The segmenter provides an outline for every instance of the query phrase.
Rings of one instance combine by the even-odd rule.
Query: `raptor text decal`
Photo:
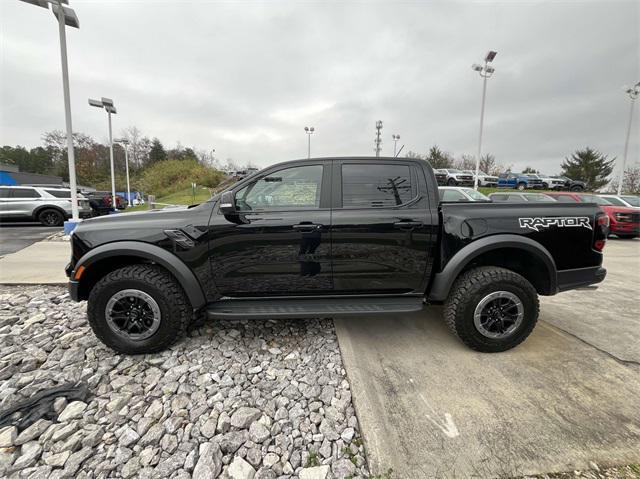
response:
[[[592,229],[589,218],[587,217],[534,217],[530,218],[519,218],[519,223],[521,228],[528,228],[536,231],[540,231],[540,228],[548,228],[552,226],[563,227],[584,227],[590,229]]]

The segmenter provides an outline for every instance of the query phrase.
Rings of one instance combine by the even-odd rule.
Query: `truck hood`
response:
[[[187,208],[180,208],[116,214],[91,219],[81,222],[75,229],[73,235],[91,249],[102,244],[117,241],[141,241],[153,243],[166,240],[165,229],[178,229],[192,223],[197,216],[210,213],[211,209],[210,203]]]

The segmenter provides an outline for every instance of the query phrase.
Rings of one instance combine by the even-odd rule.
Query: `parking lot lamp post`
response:
[[[314,132],[315,130],[313,126],[311,127],[307,127],[305,126],[304,130],[308,137],[308,158],[311,158],[311,150],[310,148],[311,136]]]
[[[489,51],[484,59],[484,65],[476,64],[472,65],[472,69],[478,72],[483,79],[483,86],[480,121],[478,147],[478,151],[476,159],[476,164],[474,184],[474,189],[478,190],[478,184],[479,168],[481,155],[483,128],[484,114],[486,94],[487,81],[495,71],[493,67],[489,65],[498,53],[494,51]]]
[[[397,142],[400,138],[400,135],[393,134],[392,137],[392,138],[394,142],[394,157],[396,157],[397,153]]]
[[[63,83],[63,93],[65,113],[65,119],[68,159],[69,177],[69,182],[71,198],[72,214],[70,232],[79,220],[79,215],[77,193],[77,184],[76,177],[71,112],[67,54],[66,41],[66,25],[75,28],[79,28],[79,22],[74,10],[61,4],[69,2],[66,0],[21,0],[21,1],[47,9],[50,2],[52,5],[52,10],[58,21]]]
[[[628,151],[628,146],[630,138],[632,124],[634,105],[636,99],[640,94],[640,82],[637,82],[633,88],[629,87],[625,87],[625,91],[631,99],[630,104],[630,108],[628,124],[623,155],[622,169],[621,170],[617,190],[617,194],[620,195],[622,194],[622,189],[624,178],[624,171],[625,169]]]
[[[112,99],[102,97],[101,100],[88,99],[89,103],[93,107],[103,108],[107,111],[108,117],[109,144],[110,148],[110,164],[111,172],[112,194],[112,202],[113,210],[117,212],[117,205],[115,189],[115,181],[114,164],[113,147],[112,128],[111,113],[116,114],[117,112]]]
[[[114,142],[124,145],[125,155],[126,178],[127,184],[127,207],[132,207],[130,188],[129,170],[128,157],[128,150],[129,140],[125,138],[117,139]]]

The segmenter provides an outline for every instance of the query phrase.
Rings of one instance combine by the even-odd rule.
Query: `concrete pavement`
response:
[[[640,365],[640,240],[626,240],[610,239],[605,248],[604,266],[609,270],[605,281],[594,291],[571,291],[551,297],[541,297],[541,319],[542,319],[610,354],[623,361],[634,361]]]
[[[602,465],[640,463],[640,418],[637,399],[640,395],[640,365],[630,361],[637,357],[640,341],[637,313],[640,271],[637,267],[638,242],[611,240],[604,258],[610,273],[601,290],[566,293],[543,300],[541,320],[529,339],[514,350],[499,354],[482,354],[469,350],[450,333],[443,322],[441,308],[433,307],[421,313],[382,318],[355,318],[335,321],[339,341],[366,447],[372,472],[380,474],[392,467],[395,477],[408,478],[501,477],[589,468],[590,460]],[[551,322],[569,331],[565,333]]]
[[[68,280],[63,270],[70,259],[70,245],[68,241],[41,241],[0,259],[0,284],[66,284]]]
[[[16,252],[36,242],[41,240],[54,233],[62,231],[62,227],[45,227],[38,223],[14,222],[2,222],[0,225],[0,257]]]

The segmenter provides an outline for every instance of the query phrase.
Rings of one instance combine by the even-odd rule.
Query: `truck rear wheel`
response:
[[[183,336],[190,318],[191,310],[190,305],[180,285],[166,270],[156,265],[138,264],[124,267],[107,274],[93,287],[89,296],[87,310],[89,323],[97,337],[110,348],[123,354],[137,354],[157,352],[166,348]]]
[[[536,325],[539,311],[539,304],[536,290],[524,277],[512,271],[498,267],[478,267],[463,273],[455,282],[445,303],[444,318],[449,327],[466,345],[475,350],[483,352],[499,352],[508,350],[516,346],[526,339]]]

